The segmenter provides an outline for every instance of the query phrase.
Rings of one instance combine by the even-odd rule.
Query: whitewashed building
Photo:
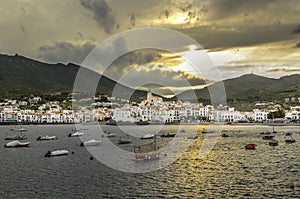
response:
[[[267,118],[268,112],[264,111],[265,110],[256,109],[254,111],[253,109],[254,115],[254,121],[258,122],[262,122],[267,120]]]

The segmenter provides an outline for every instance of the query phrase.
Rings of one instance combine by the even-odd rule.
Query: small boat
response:
[[[26,131],[28,130],[23,128],[20,128],[16,129],[16,131],[20,131],[21,132]]]
[[[287,132],[286,131],[285,136],[292,136],[292,132]]]
[[[140,153],[142,154],[136,154],[134,159],[132,160],[137,161],[146,161],[155,160],[159,159],[159,152],[152,152],[154,153],[144,154]]]
[[[45,155],[45,157],[49,157],[60,156],[64,156],[69,154],[70,153],[66,150],[56,150],[52,151],[48,151]]]
[[[155,135],[153,134],[147,134],[139,138],[142,139],[150,139],[154,138]]]
[[[113,133],[110,133],[110,132],[106,134],[106,137],[110,138],[108,137],[113,137],[117,136]]]
[[[153,142],[138,146],[134,146],[133,150],[135,154],[135,156],[133,160],[134,161],[138,162],[139,161],[149,161],[156,160],[160,159],[159,154],[160,154],[156,145],[156,136],[154,136],[154,140]]]
[[[293,138],[289,138],[291,139],[286,139],[285,141],[287,144],[294,143],[297,141]]]
[[[5,140],[25,140],[28,138],[24,135],[15,135],[13,136],[9,136],[5,137]]]
[[[264,140],[271,140],[275,137],[272,135],[266,135],[261,138]]]
[[[81,147],[86,146],[99,146],[99,144],[103,141],[99,140],[97,140],[93,139],[88,141],[82,142],[81,142],[80,146],[83,146]]]
[[[199,137],[195,134],[192,134],[188,136],[187,139],[197,139]]]
[[[266,132],[262,132],[259,134],[264,135],[270,135],[272,133],[269,131],[264,131]]]
[[[110,120],[106,122],[106,125],[117,125],[117,122],[114,120]]]
[[[168,133],[167,134],[163,134],[159,137],[165,138],[163,137],[175,137],[176,135],[177,134],[172,134]]]
[[[205,134],[210,134],[216,132],[213,130],[203,130],[202,133]]]
[[[257,145],[255,144],[247,144],[245,147],[246,150],[255,150]]]
[[[132,140],[130,139],[120,139],[118,144],[131,144],[132,142]]]
[[[16,140],[14,141],[9,142],[3,146],[7,147],[5,148],[20,147],[28,147],[30,144],[30,142],[22,142],[24,143],[17,141],[19,140]]]
[[[68,137],[78,137],[84,135],[84,133],[77,131],[74,133],[72,133],[68,134]]]
[[[230,136],[226,133],[224,133],[223,132],[222,137],[228,137]]]
[[[147,125],[151,124],[147,121],[137,121],[139,122],[135,122],[135,124],[140,125]]]
[[[269,146],[278,146],[278,141],[274,139],[273,139],[269,141]]]
[[[39,141],[46,141],[59,139],[55,136],[51,136],[47,135],[45,136],[40,136],[36,139]]]

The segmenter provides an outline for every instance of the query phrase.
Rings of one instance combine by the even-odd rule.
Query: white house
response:
[[[267,120],[267,118],[268,112],[264,111],[265,110],[256,109],[254,111],[253,109],[254,115],[254,120],[257,122],[262,122]]]

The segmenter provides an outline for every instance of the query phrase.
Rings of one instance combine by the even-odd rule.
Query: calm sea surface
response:
[[[32,145],[27,148],[13,148],[7,149],[2,146],[6,143],[4,139],[7,134],[13,135],[19,133],[10,131],[11,126],[0,126],[0,139],[2,143],[0,150],[0,198],[145,198],[149,197],[158,198],[294,198],[300,198],[300,133],[300,127],[284,126],[276,127],[277,132],[276,138],[279,142],[279,146],[273,147],[268,146],[268,141],[263,141],[259,132],[273,129],[269,126],[224,126],[230,137],[226,138],[220,137],[213,149],[205,158],[199,158],[197,153],[204,135],[200,136],[182,156],[172,164],[162,169],[153,172],[138,174],[128,173],[115,170],[94,159],[90,160],[91,154],[83,147],[79,147],[81,139],[66,137],[75,127],[71,125],[39,125],[37,126],[22,126],[28,130],[25,133]],[[75,153],[67,156],[48,158],[44,157],[45,152],[58,148],[68,150]],[[125,137],[116,126],[103,126],[105,130],[116,134],[117,136],[111,139],[116,145],[120,137]],[[284,131],[291,131],[297,143],[285,144],[283,135]],[[41,142],[36,140],[38,135],[57,135],[58,140]],[[178,131],[178,126],[165,126],[160,133],[174,132]],[[257,143],[257,149],[248,151],[243,148],[247,143]],[[188,125],[183,127],[186,131],[184,135],[189,135],[197,126]],[[137,126],[126,126],[127,131],[134,132]],[[131,144],[123,147],[129,151],[133,148]],[[295,188],[291,190],[289,183],[295,182]],[[155,127],[151,126],[142,127],[150,131]]]

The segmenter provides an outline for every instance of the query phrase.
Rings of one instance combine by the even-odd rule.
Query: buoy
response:
[[[290,188],[294,189],[295,186],[294,182],[291,182],[290,184]]]
[[[74,154],[76,152],[72,151],[71,153]]]
[[[90,160],[93,160],[94,159],[92,155],[90,158]]]

